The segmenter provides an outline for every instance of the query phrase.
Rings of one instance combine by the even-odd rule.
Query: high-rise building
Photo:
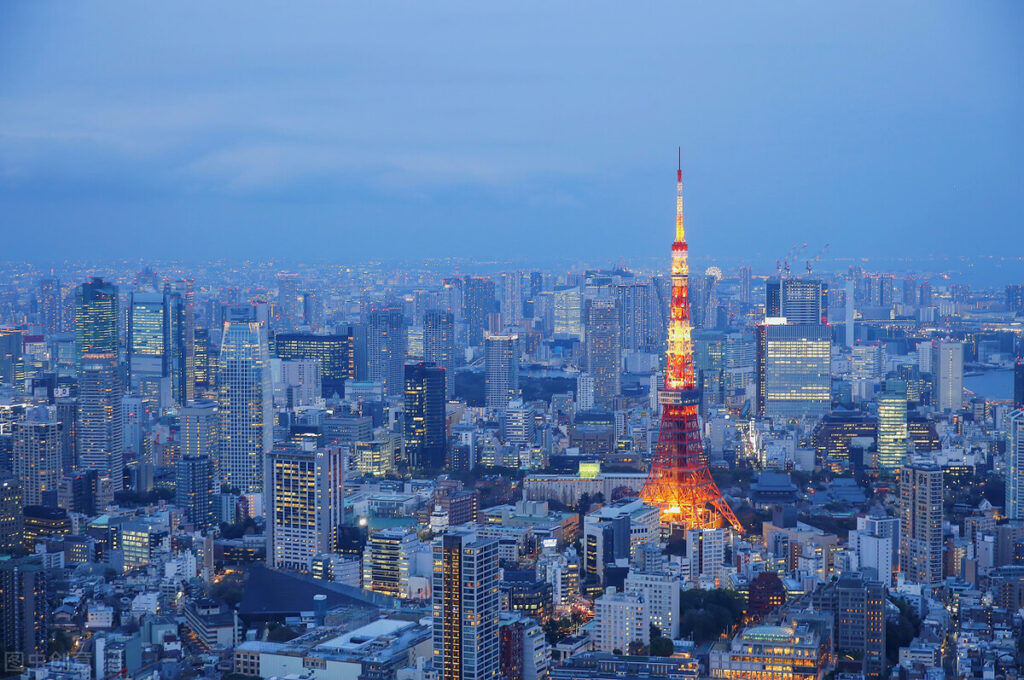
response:
[[[864,676],[872,680],[880,680],[887,677],[886,656],[886,586],[879,580],[867,578],[860,572],[843,573],[838,580],[820,587],[812,593],[812,602],[815,609],[832,613],[834,621],[834,640],[837,651],[842,655],[861,660]]]
[[[813,325],[827,323],[827,304],[828,288],[826,284],[819,280],[791,278],[771,279],[766,283],[766,317],[784,317],[789,325]]]
[[[759,412],[766,417],[820,417],[827,413],[831,404],[831,360],[829,327],[822,325],[798,325],[769,323],[759,327],[759,336],[757,362]]]
[[[1006,302],[1007,310],[1016,314],[1024,313],[1024,285],[1020,284],[1015,284],[1006,286]]]
[[[137,393],[144,393],[152,389],[148,386],[157,383],[169,375],[170,324],[169,303],[168,297],[161,293],[153,292],[133,292],[129,295],[128,314],[128,332],[127,351],[129,382],[131,390]]]
[[[619,324],[619,312],[614,301],[598,300],[589,300],[586,307],[586,317],[585,334],[586,339],[585,370],[594,378],[594,401],[596,405],[603,407],[613,406],[621,391],[621,334]]]
[[[182,457],[198,458],[203,457],[209,458],[215,467],[219,457],[220,435],[219,431],[220,421],[217,402],[209,399],[198,399],[190,401],[178,411],[179,429],[181,440],[181,453]]]
[[[76,289],[75,306],[75,339],[79,365],[84,354],[110,354],[117,358],[119,351],[118,328],[119,309],[117,288],[112,284],[105,282],[100,278],[95,277],[83,284]]]
[[[312,360],[319,362],[321,373],[321,397],[331,398],[335,395],[344,396],[345,381],[356,380],[357,374],[355,341],[353,336],[344,334],[325,335],[303,334],[278,334],[275,339],[276,356],[285,361]]]
[[[21,330],[7,329],[0,329],[0,383],[10,385],[20,392],[24,391],[26,387],[25,378],[24,349],[24,334]]]
[[[301,304],[299,296],[299,279],[297,274],[282,272],[277,275],[278,293],[277,291],[276,316],[284,322],[285,327],[293,325],[301,319]]]
[[[622,339],[622,349],[627,351],[655,353],[660,352],[665,336],[665,328],[662,322],[655,286],[648,281],[618,285],[616,292],[620,315],[620,327]]]
[[[500,311],[503,327],[508,328],[516,326],[523,320],[523,272],[515,272],[505,272],[501,274],[501,288]]]
[[[26,419],[13,424],[13,469],[20,482],[25,505],[43,505],[56,501],[56,493],[61,475],[60,423],[52,417],[46,407],[37,407],[31,411]]]
[[[205,530],[214,525],[216,521],[215,504],[215,477],[213,459],[207,456],[192,457],[184,455],[175,465],[175,504],[184,511],[186,517],[198,530]]]
[[[484,338],[484,334],[488,327],[488,317],[494,311],[495,303],[495,284],[493,280],[482,277],[468,276],[464,278],[463,291],[463,319],[467,327],[468,341],[470,346],[480,345]]]
[[[650,627],[647,606],[642,592],[616,592],[615,587],[608,587],[603,595],[596,599],[594,605],[595,637],[594,642],[595,648],[602,652],[623,654],[627,653],[631,644],[637,642],[644,646],[650,643]]]
[[[493,409],[504,409],[510,400],[516,399],[519,395],[519,348],[517,335],[489,335],[485,341],[485,385],[486,407]]]
[[[497,539],[480,539],[474,531],[452,531],[433,539],[433,586],[432,590],[434,667],[439,680],[491,680],[497,678],[499,669],[499,590],[498,543]]]
[[[78,468],[88,470],[96,470],[100,476],[109,478],[111,489],[116,492],[122,490],[124,473],[123,446],[122,386],[119,366],[115,354],[109,353],[97,354],[87,353],[82,356],[78,400],[77,427]]]
[[[369,534],[363,555],[362,578],[362,588],[401,599],[408,597],[410,575],[414,567],[415,553],[418,543],[415,533],[398,528],[391,528]]]
[[[404,415],[404,432],[406,452],[410,465],[415,469],[438,470],[445,466],[446,442],[445,370],[430,363],[405,364]]]
[[[900,469],[899,502],[900,524],[900,566],[908,581],[928,585],[938,584],[943,577],[942,569],[943,469],[930,462],[914,460]]]
[[[16,478],[4,476],[0,478],[0,553],[11,555],[18,551],[23,544],[24,519],[23,510],[24,506],[21,486]]]
[[[454,316],[452,312],[434,309],[426,310],[424,315],[423,330],[424,360],[444,369],[445,375],[445,398],[451,398],[454,393],[454,370],[459,364],[456,350]]]
[[[739,291],[738,298],[741,303],[748,304],[752,303],[752,269],[748,266],[742,266],[739,270]]]
[[[885,388],[878,396],[877,452],[879,467],[888,472],[892,472],[901,467],[907,456],[908,444],[907,401],[907,386],[905,381],[890,379],[885,382]]]
[[[291,446],[286,448],[277,448],[266,457],[265,484],[265,502],[267,513],[267,564],[272,568],[307,572],[312,559],[320,554],[334,551],[336,546],[336,528],[341,524],[343,508],[343,453],[337,448],[306,450]]]
[[[781,626],[760,625],[747,627],[723,645],[716,645],[709,655],[710,677],[734,680],[753,678],[760,680],[814,680],[821,677],[830,663],[831,651],[824,642],[824,636],[809,625],[793,625],[788,623]]]
[[[643,595],[648,623],[657,626],[665,637],[676,639],[680,633],[680,584],[678,578],[667,571],[630,569],[624,583],[624,591],[628,593],[639,593]]]
[[[1016,410],[1008,417],[1008,445],[1006,455],[1006,516],[1012,520],[1024,520],[1024,410]]]
[[[939,411],[958,411],[962,409],[963,403],[963,346],[962,342],[942,341],[936,347],[932,366],[933,382],[935,393],[934,403]]]
[[[167,297],[168,325],[167,373],[170,380],[170,391],[172,402],[182,406],[195,397],[195,347],[194,296],[192,279],[168,283],[165,295]]]
[[[63,327],[62,318],[62,310],[63,304],[60,280],[54,277],[44,277],[40,282],[39,315],[39,321],[45,333],[49,335],[61,332]]]
[[[219,431],[220,437],[218,471],[222,484],[238,488],[243,493],[259,493],[263,491],[263,476],[264,458],[272,446],[272,387],[267,342],[264,328],[256,321],[229,321],[225,324],[218,366],[218,410],[220,418]]]
[[[50,616],[47,600],[46,573],[40,557],[34,556],[25,558],[0,561],[0,646],[10,654],[5,671],[18,670],[19,665],[27,665],[31,659],[41,656],[45,658],[48,648]],[[18,665],[16,656],[11,652],[22,655],[23,662]]]
[[[371,311],[368,315],[366,330],[368,380],[382,384],[385,396],[397,396],[402,394],[404,383],[404,366],[407,344],[405,317],[400,309],[383,309]]]
[[[580,289],[575,286],[564,286],[556,289],[553,294],[553,331],[556,336],[583,339],[584,335],[584,330],[582,308],[582,295]]]

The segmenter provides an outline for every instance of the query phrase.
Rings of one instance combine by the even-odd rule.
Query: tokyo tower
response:
[[[704,451],[698,418],[700,396],[695,383],[688,291],[688,247],[686,242],[683,215],[681,149],[677,174],[676,225],[675,241],[672,245],[672,286],[666,369],[663,389],[657,393],[662,412],[659,435],[653,462],[640,496],[646,503],[661,508],[662,523],[681,523],[687,528],[712,528],[722,526],[725,520],[738,532],[743,532],[742,527],[711,476]]]

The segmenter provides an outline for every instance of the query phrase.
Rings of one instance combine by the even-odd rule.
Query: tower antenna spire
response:
[[[695,377],[688,285],[688,251],[683,224],[681,146],[678,151],[676,237],[672,246],[671,277],[672,287],[664,385],[658,393],[658,400],[662,410],[660,427],[654,460],[640,495],[646,503],[660,508],[662,523],[677,523],[689,528],[712,528],[727,522],[738,533],[744,530],[711,476],[703,446],[699,418],[700,395]]]

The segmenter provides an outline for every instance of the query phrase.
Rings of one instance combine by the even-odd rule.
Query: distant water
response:
[[[1013,398],[1013,370],[988,370],[977,375],[964,377],[964,388],[973,392],[976,396],[991,400],[1009,400]]]

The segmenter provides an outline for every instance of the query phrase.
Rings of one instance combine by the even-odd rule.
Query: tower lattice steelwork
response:
[[[677,173],[676,234],[672,249],[672,287],[666,370],[664,384],[658,395],[662,411],[659,436],[652,466],[641,495],[646,503],[660,507],[663,521],[683,524],[688,528],[709,528],[721,526],[724,518],[736,531],[743,532],[742,527],[712,478],[704,452],[698,419],[699,395],[695,381],[688,292],[688,248],[685,238],[683,211],[681,154]]]

